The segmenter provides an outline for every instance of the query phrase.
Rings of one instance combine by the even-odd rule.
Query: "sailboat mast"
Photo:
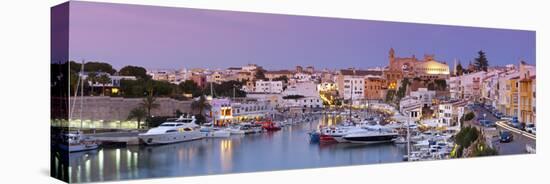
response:
[[[81,82],[79,83],[83,84],[80,86],[80,92],[81,90],[80,96],[81,94],[80,99],[80,116],[79,114],[80,122],[80,129],[82,129],[83,125],[82,115],[83,101],[83,91],[84,81],[82,77],[82,72],[84,72],[84,69],[85,61],[82,61],[81,70],[79,76],[79,78]]]
[[[351,81],[350,79],[351,85],[351,90],[349,90],[351,94],[350,93],[349,102],[349,121],[353,121],[351,119],[351,109],[353,106],[353,81],[354,83],[353,78]]]

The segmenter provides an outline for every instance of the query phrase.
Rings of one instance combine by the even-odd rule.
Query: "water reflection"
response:
[[[186,176],[214,174],[307,168],[394,162],[400,161],[405,151],[403,147],[391,144],[379,145],[335,144],[310,144],[308,139],[307,132],[316,128],[319,124],[330,125],[341,121],[340,116],[324,116],[318,120],[286,127],[281,131],[245,136],[232,136],[228,138],[206,139],[175,144],[155,146],[133,146],[126,148],[104,148],[94,151],[71,154],[69,164],[69,174],[72,182],[89,182],[172,176]]]

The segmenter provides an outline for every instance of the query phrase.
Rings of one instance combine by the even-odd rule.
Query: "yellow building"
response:
[[[534,66],[526,65],[523,61],[520,65],[520,74],[518,82],[519,86],[519,104],[518,108],[519,112],[518,117],[519,121],[523,123],[530,124],[535,123],[535,114],[534,110],[535,104],[535,96],[534,87],[536,79],[532,72],[534,73]]]
[[[508,84],[506,84],[507,91],[507,95],[506,95],[509,100],[507,100],[511,103],[506,104],[506,113],[504,113],[508,116],[513,116],[518,117],[518,103],[519,105],[518,98],[518,89],[519,85],[518,80],[519,82],[519,75],[518,77],[514,77],[509,79],[508,82]]]

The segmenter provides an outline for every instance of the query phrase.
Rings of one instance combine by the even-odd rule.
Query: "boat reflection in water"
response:
[[[233,135],[227,138],[211,138],[165,145],[151,146],[136,146],[124,148],[105,148],[91,152],[83,152],[76,154],[70,154],[69,171],[71,182],[88,182],[176,176],[189,176],[213,174],[281,170],[286,169],[293,169],[310,168],[396,162],[402,161],[402,156],[406,151],[403,145],[387,144],[372,145],[352,144],[334,144],[322,145],[309,143],[308,132],[317,127],[320,123],[327,125],[336,123],[340,119],[329,116],[325,116],[314,121],[301,123],[285,127],[280,131],[246,135]]]

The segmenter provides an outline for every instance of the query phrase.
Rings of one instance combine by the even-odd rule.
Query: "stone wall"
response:
[[[141,98],[126,98],[118,97],[96,96],[89,96],[87,97],[82,97],[82,119],[86,120],[121,121],[127,120],[129,112],[133,109],[140,106],[140,103],[144,100]],[[191,101],[180,101],[169,98],[157,98],[156,103],[160,105],[157,109],[152,109],[151,114],[154,116],[175,116],[175,111],[179,110],[184,113],[191,112]],[[81,97],[71,98],[69,103],[74,104],[74,107],[72,115],[72,119],[80,119],[80,115]]]

